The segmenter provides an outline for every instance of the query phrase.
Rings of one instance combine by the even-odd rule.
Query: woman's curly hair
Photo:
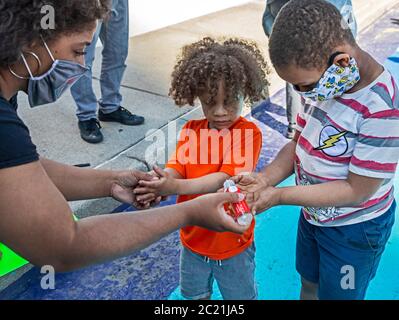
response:
[[[199,41],[187,46],[183,47],[182,51],[172,74],[172,82],[169,94],[178,106],[190,105],[193,106],[196,99],[205,92],[210,93],[209,101],[207,101],[210,105],[214,104],[214,100],[218,93],[219,86],[219,82],[223,81],[226,97],[225,99],[226,103],[236,100],[240,94],[246,99],[246,102],[251,103],[258,101],[264,98],[268,85],[267,77],[269,70],[268,66],[263,56],[256,43],[247,40],[237,39],[230,39],[219,42],[209,37],[206,37]]]
[[[47,41],[56,40],[60,35],[77,33],[81,32],[91,27],[98,19],[102,19],[106,17],[110,7],[110,0],[8,0],[0,0],[0,68],[16,62],[20,59],[22,50],[27,47],[40,40],[41,35]],[[41,11],[46,6],[50,6],[54,9],[55,17],[55,28],[46,30],[42,28],[42,21],[45,16]]]

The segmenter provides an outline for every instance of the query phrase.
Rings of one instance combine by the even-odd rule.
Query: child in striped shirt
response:
[[[294,87],[302,97],[303,109],[298,115],[296,137],[282,149],[275,160],[259,174],[235,179],[248,194],[247,199],[255,211],[262,211],[276,205],[297,205],[302,206],[298,229],[297,242],[296,267],[302,278],[301,299],[363,299],[370,282],[375,274],[394,222],[396,206],[393,189],[393,181],[399,156],[399,102],[398,89],[392,76],[387,70],[358,46],[348,26],[334,6],[322,0],[298,0],[289,2],[281,11],[274,25],[270,40],[270,56],[277,73]],[[295,172],[297,186],[284,188],[273,187]]]

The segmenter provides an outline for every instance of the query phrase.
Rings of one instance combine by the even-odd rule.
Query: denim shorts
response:
[[[184,247],[181,254],[180,273],[180,281],[181,293],[184,298],[192,300],[196,300],[210,298],[212,294],[213,281],[216,280],[224,300],[257,300],[257,291],[254,274],[255,272],[255,246],[253,243],[250,247],[241,253],[231,258],[223,260],[213,260],[203,256],[199,255]]]
[[[394,202],[388,211],[375,219],[352,225],[335,227],[321,227],[310,224],[301,213],[298,227],[296,257],[296,268],[300,275],[306,280],[319,285],[318,295],[319,299],[336,300],[359,300],[364,299],[370,282],[375,276],[381,257],[391,233],[395,218],[396,201]]]

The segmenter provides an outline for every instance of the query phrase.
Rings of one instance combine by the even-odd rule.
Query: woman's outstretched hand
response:
[[[202,196],[186,203],[189,207],[189,225],[193,225],[219,232],[225,232],[227,231],[242,234],[248,229],[250,225],[244,226],[239,225],[231,216],[227,214],[224,208],[224,203],[233,203],[241,201],[246,197],[242,194],[230,193],[216,193]]]
[[[150,181],[154,178],[153,175],[136,170],[131,170],[129,171],[123,171],[119,172],[115,181],[111,186],[111,196],[116,200],[121,202],[130,204],[134,206],[139,209],[143,209],[143,204],[137,201],[135,193],[134,195],[134,190],[138,185],[139,181]],[[156,205],[159,199],[155,199],[151,205]]]

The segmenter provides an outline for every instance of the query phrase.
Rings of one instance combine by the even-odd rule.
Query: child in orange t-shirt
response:
[[[266,77],[268,69],[263,57],[255,44],[244,40],[230,39],[220,43],[210,38],[205,39],[185,47],[172,75],[172,86],[170,93],[178,106],[193,105],[195,100],[199,97],[206,119],[189,121],[182,129],[176,150],[166,166],[165,171],[155,166],[154,173],[158,176],[153,182],[140,181],[140,187],[136,188],[137,200],[143,202],[152,200],[160,196],[179,195],[178,202],[188,201],[203,194],[215,192],[222,187],[225,180],[240,173],[253,171],[256,167],[262,144],[262,134],[255,124],[241,117],[244,102],[252,103],[263,98],[264,90],[268,84]],[[254,229],[255,221],[253,220],[250,228],[242,235],[227,232],[219,233],[194,226],[183,228],[180,233],[183,247],[181,256],[180,281],[182,295],[189,299],[209,299],[212,293],[212,282],[216,279],[224,299],[257,299],[257,292],[254,278],[255,262]]]

